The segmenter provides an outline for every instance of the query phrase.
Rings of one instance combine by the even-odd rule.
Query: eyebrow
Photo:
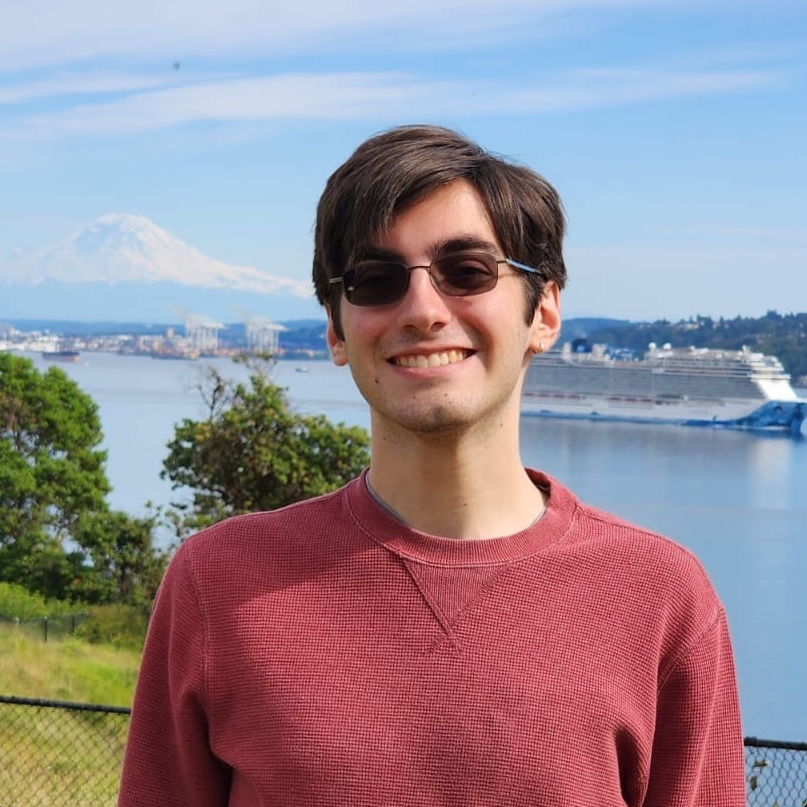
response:
[[[428,252],[432,261],[442,256],[465,251],[481,251],[495,255],[501,250],[496,244],[486,239],[469,234],[456,236],[436,242],[430,246]],[[384,260],[407,264],[401,253],[396,250],[380,246],[370,245],[360,253],[359,260]]]

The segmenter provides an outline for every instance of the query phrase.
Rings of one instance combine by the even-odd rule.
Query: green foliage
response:
[[[173,482],[174,488],[187,487],[193,489],[193,503],[188,514],[177,518],[178,531],[198,529],[229,515],[251,511],[273,509],[333,490],[357,475],[369,461],[369,437],[364,429],[331,424],[324,416],[307,416],[291,411],[282,388],[270,382],[267,366],[252,363],[249,384],[229,381],[211,367],[201,389],[208,411],[208,418],[200,421],[185,419],[176,428],[162,474]]]
[[[128,605],[120,603],[113,603],[104,605],[93,605],[87,609],[90,615],[89,619],[80,623],[75,632],[76,638],[93,644],[100,644],[137,651],[142,651],[149,620],[148,607]]]
[[[0,615],[23,620],[28,619],[37,619],[41,617],[72,613],[76,611],[75,604],[49,599],[29,591],[21,585],[4,582],[0,582]]]
[[[52,367],[45,373],[39,373],[30,360],[0,352],[0,580],[22,582],[29,588],[51,596],[61,596],[80,561],[63,550],[63,543],[83,513],[104,509],[109,484],[104,471],[105,453],[98,449],[102,436],[96,404],[62,371]]]
[[[78,521],[72,537],[82,550],[85,563],[73,582],[72,595],[88,603],[125,603],[135,605],[143,605],[152,602],[167,562],[167,553],[154,547],[153,533],[157,520],[157,515],[141,518],[133,517],[119,511],[100,511],[86,514]]]
[[[79,613],[90,615],[78,622],[74,636],[92,644],[101,644],[141,651],[149,620],[149,606],[145,603],[135,605],[119,602],[97,605],[47,599],[16,584],[0,583],[0,616],[23,621]]]
[[[14,582],[46,598],[94,603],[119,601],[138,604],[152,598],[165,565],[165,556],[153,548],[152,533],[158,517],[134,518],[123,513],[109,511],[106,496],[110,488],[104,469],[106,453],[98,448],[103,438],[96,404],[60,369],[53,367],[41,374],[30,360],[0,352],[0,582]]]

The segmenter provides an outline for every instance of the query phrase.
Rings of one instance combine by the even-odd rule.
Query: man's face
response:
[[[349,364],[358,387],[371,408],[374,440],[386,429],[400,429],[415,433],[434,433],[501,425],[502,418],[519,418],[521,384],[527,363],[541,342],[546,350],[555,339],[560,325],[557,288],[550,283],[531,326],[524,322],[525,289],[516,269],[500,264],[498,283],[493,290],[474,296],[456,297],[441,295],[424,269],[411,271],[409,289],[401,301],[380,307],[358,307],[342,299],[340,310],[344,339],[338,338],[330,318],[327,336],[335,364]],[[486,245],[480,249],[504,259],[481,198],[469,183],[459,181],[438,190],[398,215],[389,231],[379,236],[374,248],[408,266],[427,265],[436,258],[456,250],[456,244],[471,241]]]

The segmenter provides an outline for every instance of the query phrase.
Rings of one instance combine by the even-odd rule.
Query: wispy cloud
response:
[[[105,0],[45,0],[46,6],[26,0],[7,0],[0,21],[0,136],[8,141],[49,140],[66,136],[126,135],[200,123],[253,125],[286,120],[319,119],[392,120],[487,114],[544,114],[650,103],[670,99],[755,91],[781,83],[789,66],[753,60],[754,49],[721,63],[715,54],[653,64],[595,66],[574,70],[561,66],[507,76],[486,70],[480,57],[528,39],[532,43],[552,34],[571,37],[569,20],[597,19],[632,7],[695,6],[695,0],[439,0],[415,0],[383,2],[360,0],[338,8],[328,0],[311,0],[306,4],[268,4],[259,0],[232,0],[227,4],[201,4],[191,0],[144,0],[137,4],[110,4]],[[461,80],[428,64],[401,71],[400,60],[376,58],[373,71],[366,69],[366,54],[410,54],[425,46],[462,55]],[[298,70],[303,58],[317,70]],[[194,67],[188,71],[183,60],[191,54]],[[729,6],[741,0],[711,0]],[[493,48],[491,38],[505,37]]]
[[[778,75],[771,71],[665,71],[634,69],[584,70],[535,77],[519,86],[493,79],[436,80],[400,72],[300,73],[200,81],[172,87],[139,87],[143,90],[110,100],[66,106],[52,113],[19,116],[6,130],[6,137],[46,139],[72,135],[124,135],[197,123],[235,123],[311,119],[394,119],[417,116],[449,115],[514,113],[535,114],[639,104],[677,97],[693,97],[754,90],[774,84]],[[118,78],[87,79],[84,88],[130,90],[148,81]],[[56,91],[58,84],[46,83],[38,91]],[[75,92],[82,82],[65,85]]]
[[[328,0],[310,0],[306,3],[268,3],[261,0],[231,0],[227,3],[199,3],[194,0],[142,0],[137,3],[111,3],[106,0],[5,0],[0,27],[0,69],[23,69],[117,56],[138,58],[232,55],[268,57],[314,52],[324,46],[328,52],[349,52],[359,45],[366,51],[382,52],[389,46],[415,48],[426,39],[441,47],[451,47],[452,41],[466,41],[471,34],[480,43],[501,27],[536,29],[542,22],[582,11],[601,11],[646,5],[689,5],[694,0],[439,0],[391,0],[384,2],[365,0],[335,4]],[[439,28],[439,37],[431,36]]]
[[[80,96],[104,94],[118,94],[124,92],[139,92],[167,86],[176,80],[164,76],[115,73],[63,73],[44,79],[13,83],[0,87],[0,106],[17,103],[23,103],[35,100],[68,96]]]
[[[44,138],[66,135],[116,135],[163,129],[184,124],[211,122],[253,122],[289,119],[340,119],[361,117],[372,109],[375,115],[394,114],[406,104],[435,102],[439,98],[453,95],[463,84],[418,82],[402,75],[386,73],[338,73],[334,74],[290,74],[206,82],[142,93],[102,103],[85,104],[19,121],[14,127],[20,136]]]

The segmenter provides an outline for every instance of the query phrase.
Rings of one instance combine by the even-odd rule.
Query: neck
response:
[[[484,539],[510,535],[525,529],[539,517],[545,505],[543,493],[532,483],[523,467],[519,454],[517,420],[501,423],[484,435],[469,429],[463,432],[416,434],[400,432],[388,424],[380,425],[374,418],[371,463],[368,478],[373,490],[384,503],[412,528],[434,535],[460,539]]]

